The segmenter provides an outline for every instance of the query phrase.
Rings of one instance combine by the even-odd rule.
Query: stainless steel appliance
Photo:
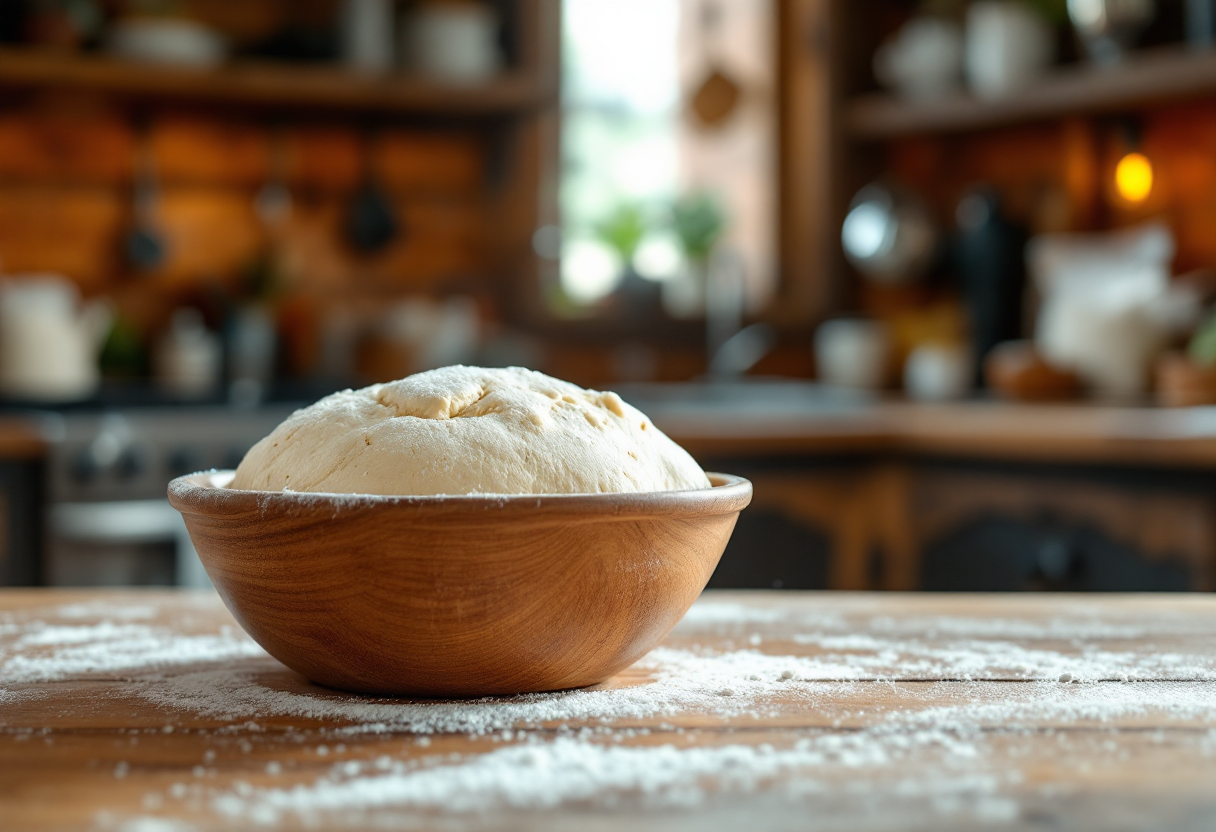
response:
[[[197,470],[235,467],[250,446],[267,434],[295,408],[288,404],[242,410],[223,407],[146,407],[44,415],[43,419],[51,444],[47,473],[46,562],[43,571],[46,582],[58,586],[155,585],[208,586],[208,581],[177,512],[170,507],[165,496],[167,483],[174,477]]]

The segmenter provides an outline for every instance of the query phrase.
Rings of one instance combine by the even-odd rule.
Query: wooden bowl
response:
[[[1030,341],[1008,341],[997,345],[989,354],[984,363],[984,373],[987,384],[999,395],[1008,400],[1024,402],[1046,402],[1074,398],[1081,392],[1082,384],[1078,376],[1070,371],[1057,368],[1045,360]]]
[[[244,491],[225,488],[232,472],[212,472],[178,478],[169,485],[169,502],[181,512],[203,564],[225,603],[246,631],[275,658],[317,683],[372,694],[462,697],[574,688],[599,683],[643,657],[680,620],[707,583],[753,490],[748,480],[710,473],[713,488],[690,491],[582,495],[397,497]]]

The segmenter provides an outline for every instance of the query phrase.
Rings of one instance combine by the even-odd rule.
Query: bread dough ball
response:
[[[690,455],[650,423],[647,417],[612,393],[588,390],[524,368],[492,369],[456,366],[420,373],[398,381],[335,393],[295,413],[246,453],[230,487],[249,490],[406,495],[467,494],[546,494],[662,491],[708,488],[709,480]]]

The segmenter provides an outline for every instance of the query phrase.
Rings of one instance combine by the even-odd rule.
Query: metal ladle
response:
[[[164,263],[167,248],[160,231],[155,222],[157,191],[154,162],[149,131],[145,128],[139,131],[133,183],[133,224],[126,236],[123,247],[127,261],[137,272],[151,272]]]
[[[255,196],[254,207],[256,214],[266,227],[273,229],[282,225],[290,216],[292,208],[292,195],[287,184],[285,140],[281,131],[275,131],[272,135],[270,142],[267,179]]]

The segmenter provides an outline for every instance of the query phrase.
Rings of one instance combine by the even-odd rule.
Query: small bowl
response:
[[[626,668],[654,647],[684,615],[707,583],[752,492],[751,482],[736,476],[709,474],[713,488],[689,491],[574,495],[401,497],[245,491],[226,488],[233,472],[210,472],[176,478],[168,487],[169,502],[182,513],[200,558],[226,605],[247,632],[275,658],[319,684],[377,695],[464,697],[576,688],[599,683]]]

